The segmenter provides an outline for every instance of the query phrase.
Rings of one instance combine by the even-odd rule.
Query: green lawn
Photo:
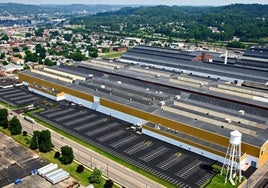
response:
[[[205,188],[216,188],[214,187],[221,188],[235,188],[239,187],[239,186],[245,179],[243,176],[241,182],[235,181],[236,185],[234,186],[229,182],[231,181],[227,181],[227,183],[225,183],[225,178],[226,170],[223,171],[223,175],[220,174],[221,170],[221,166],[215,165],[213,165],[214,172],[215,171],[219,172],[218,173],[216,176],[215,175],[209,184],[208,183],[208,182],[203,185],[202,187]]]
[[[52,151],[51,151],[47,153],[39,153],[39,155],[47,161],[51,163],[55,163],[58,164],[59,167],[69,172],[71,176],[72,177],[76,179],[80,184],[85,186],[89,185],[88,178],[91,172],[92,172],[90,169],[86,168],[85,169],[82,173],[78,173],[77,174],[76,169],[79,164],[75,161],[70,164],[66,165],[61,164],[59,160],[54,158],[55,152],[53,149]],[[31,136],[23,136],[22,134],[13,136],[11,136],[9,131],[8,129],[4,129],[1,127],[0,126],[0,131],[7,135],[11,137],[16,141],[22,145],[28,148],[29,148],[30,144]],[[95,184],[94,187],[97,188],[103,188],[104,185],[106,181],[103,177],[100,184]],[[119,187],[115,185],[112,187],[116,188]]]
[[[92,171],[90,169],[86,168],[85,169],[82,173],[77,173],[76,170],[79,163],[75,162],[75,161],[70,164],[66,165],[61,164],[59,160],[54,158],[55,152],[54,150],[51,151],[47,153],[40,153],[41,157],[52,163],[54,163],[58,164],[59,167],[69,172],[73,178],[75,178],[80,184],[85,186],[89,185],[88,177]],[[106,180],[103,177],[102,180],[100,184],[95,184],[94,187],[97,188],[103,188],[104,185]]]
[[[100,56],[104,58],[109,59],[118,58],[122,56],[125,52],[110,52],[108,53],[104,53],[101,55]]]

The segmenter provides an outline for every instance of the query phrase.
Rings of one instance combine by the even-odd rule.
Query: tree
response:
[[[238,48],[245,48],[245,45],[242,43],[238,41],[233,41],[229,43],[228,42],[227,47]]]
[[[37,62],[38,61],[38,57],[36,53],[32,53],[30,50],[26,50],[25,53],[26,54],[25,58],[25,62],[31,61],[32,62]]]
[[[30,144],[30,148],[33,150],[38,149],[39,148],[38,137],[41,137],[39,135],[42,133],[39,131],[34,131],[33,134]]]
[[[7,109],[0,109],[0,120],[6,119],[8,115],[8,113]]]
[[[9,39],[10,38],[6,35],[5,35],[0,39],[3,40],[8,41]]]
[[[32,34],[28,32],[26,34],[25,32],[25,37],[28,38],[32,36]]]
[[[41,44],[38,44],[35,46],[36,54],[39,54],[39,58],[40,56],[43,60],[46,56],[46,52],[45,48],[42,47]]]
[[[0,123],[0,127],[1,125],[4,129],[8,128],[9,122],[8,124],[8,119],[4,119],[6,120],[1,120]]]
[[[23,51],[27,52],[26,51],[30,49],[25,45],[24,47],[23,45]]]
[[[20,58],[21,59],[22,59],[22,55],[20,54],[15,54],[12,56]]]
[[[58,152],[55,152],[54,158],[58,159],[60,156],[60,152],[56,151]]]
[[[56,37],[59,36],[59,32],[57,30],[55,31],[51,31],[50,34],[51,39],[52,37]]]
[[[45,59],[44,64],[48,66],[52,66],[57,64],[56,63],[48,59]]]
[[[8,65],[8,62],[7,61],[3,61],[2,64],[4,65]]]
[[[13,49],[13,52],[19,52],[19,48],[17,47],[13,47],[12,51]]]
[[[27,136],[28,133],[26,132],[28,131],[24,131],[22,132],[23,136]]]
[[[7,109],[0,109],[0,126],[2,126],[4,128],[8,128],[8,113]]]
[[[97,58],[98,57],[98,53],[96,52],[94,52],[89,55],[93,58]]]
[[[107,180],[106,181],[106,182],[104,186],[104,188],[112,188],[114,184],[115,183],[111,180],[109,179]]]
[[[10,121],[9,124],[9,128],[11,135],[16,135],[21,134],[22,130],[22,127],[20,122],[15,115]]]
[[[61,146],[61,157],[58,159],[62,162],[61,163],[66,165],[67,164],[73,163],[72,162],[74,158],[73,151],[71,147],[67,146],[63,146],[62,148]]]
[[[5,53],[1,53],[0,58],[0,59],[4,59],[5,57]]]
[[[72,37],[72,34],[65,34],[63,35],[64,39],[64,40],[69,41],[71,41]]]
[[[97,58],[98,56],[98,52],[96,48],[92,46],[87,46],[88,54],[89,56],[93,58]]]
[[[71,54],[70,57],[72,59],[75,61],[82,61],[88,59],[84,56],[86,55],[83,55],[78,49],[77,51]]]
[[[51,151],[54,146],[53,145],[51,141],[51,135],[49,130],[42,130],[41,132],[39,131],[35,131],[33,132],[33,136],[30,144],[30,148],[34,150],[37,149],[39,149],[39,151],[45,153]]]
[[[28,65],[24,65],[23,68],[25,70],[30,69],[30,66]]]
[[[89,179],[89,183],[95,184],[93,183],[98,184],[101,182],[101,177],[102,173],[98,168],[97,170],[96,166],[90,175],[88,179]]]
[[[43,33],[44,29],[42,28],[37,28],[39,29],[35,30],[35,36],[39,36],[42,37],[43,35]]]
[[[76,172],[81,173],[84,171],[84,166],[80,164],[80,165],[77,166]]]
[[[39,145],[39,151],[45,153],[51,151],[53,147],[53,145],[51,141],[51,135],[49,130],[44,130],[42,131],[41,132],[39,139],[38,137]]]

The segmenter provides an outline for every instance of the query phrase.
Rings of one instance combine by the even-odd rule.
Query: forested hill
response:
[[[6,16],[11,15],[19,17],[30,16],[28,15],[47,14],[74,14],[85,11],[89,14],[95,14],[99,12],[118,10],[123,7],[125,7],[125,5],[106,5],[102,4],[98,5],[88,5],[80,4],[60,5],[55,4],[41,5],[20,4],[18,3],[0,3],[0,16]]]
[[[233,4],[228,6],[212,7],[168,6],[134,7],[136,8],[126,7],[117,11],[101,13],[87,17],[72,20],[72,23],[81,24],[85,24],[87,29],[91,31],[107,32],[116,34],[137,36],[152,35],[167,36],[188,39],[209,40],[213,40],[217,41],[222,40],[230,40],[235,36],[241,38],[242,41],[256,41],[267,40],[268,34],[268,5],[252,4]]]

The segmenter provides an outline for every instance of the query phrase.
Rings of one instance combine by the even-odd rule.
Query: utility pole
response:
[[[39,146],[38,137],[36,133],[36,140],[38,152],[39,154]]]

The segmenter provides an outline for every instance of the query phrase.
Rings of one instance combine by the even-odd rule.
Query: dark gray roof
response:
[[[268,48],[263,48],[253,47],[249,49],[244,52],[243,56],[254,57],[259,58],[268,59]]]
[[[227,65],[220,63],[211,63],[195,62],[191,60],[195,57],[189,52],[175,51],[174,49],[170,50],[169,49],[165,49],[142,46],[137,46],[131,49],[122,56],[122,59],[127,59],[146,63],[159,65],[192,71],[196,71],[201,72],[208,74],[212,74],[224,76],[234,78],[264,83],[266,83],[268,76],[268,71],[254,70],[250,69],[250,68],[234,66],[233,64],[227,64]],[[184,57],[187,55],[188,59]]]

